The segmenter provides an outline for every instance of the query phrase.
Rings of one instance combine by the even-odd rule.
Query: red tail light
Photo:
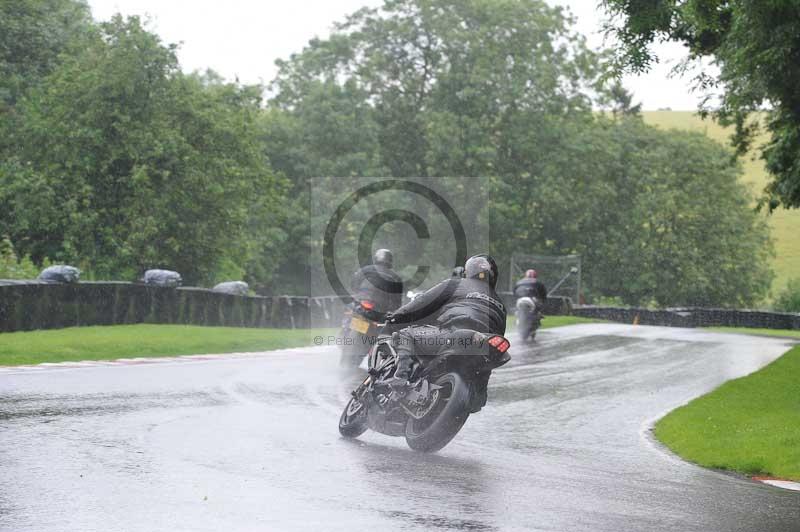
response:
[[[497,335],[490,338],[488,342],[491,346],[501,353],[505,353],[510,347],[510,342],[502,336]]]
[[[374,308],[374,303],[370,301],[361,301],[361,305],[364,309],[369,310],[373,310]]]

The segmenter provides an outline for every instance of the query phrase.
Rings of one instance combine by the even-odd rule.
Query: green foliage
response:
[[[580,253],[585,260],[584,279],[590,296],[616,296],[626,304],[746,306],[758,301],[767,291],[772,277],[767,265],[770,251],[767,227],[750,208],[748,193],[738,182],[739,169],[726,150],[699,134],[660,131],[645,125],[635,116],[616,120],[600,118],[569,129],[563,139],[549,144],[546,151],[539,148],[526,155],[546,163],[539,175],[509,182],[509,193],[497,212],[513,230],[502,251],[509,254],[516,246],[549,254]],[[709,208],[709,198],[714,197],[714,208]]]
[[[588,263],[598,265],[587,270],[587,283],[596,291],[621,297],[628,304],[647,304],[653,302],[661,306],[693,305],[702,306],[750,306],[766,295],[772,278],[768,265],[771,249],[768,230],[763,219],[751,210],[749,194],[738,180],[740,171],[726,150],[699,134],[663,132],[647,127],[637,118],[604,125],[610,138],[601,151],[587,158],[597,165],[592,174],[594,179],[586,193],[595,199],[581,209],[573,237],[578,243],[576,249],[585,256]],[[714,197],[714,205],[709,207],[708,198]]]
[[[703,69],[696,80],[702,89],[722,90],[720,106],[714,113],[724,125],[736,125],[736,133],[731,139],[740,154],[746,153],[759,126],[757,113],[768,107],[766,125],[771,137],[762,154],[773,180],[765,189],[771,210],[782,204],[787,207],[800,207],[800,92],[796,89],[800,83],[800,41],[796,38],[800,27],[800,4],[794,0],[659,0],[652,2],[632,2],[628,0],[603,0],[612,19],[607,28],[619,38],[618,60],[621,67],[637,71],[646,70],[656,59],[650,49],[651,44],[665,39],[681,42],[688,47],[690,60],[710,56],[719,68],[719,75]]]
[[[186,75],[180,71],[173,46],[165,46],[134,18],[93,25],[82,2],[25,0],[0,3],[0,89],[4,103],[0,113],[0,230],[14,242],[17,253],[38,264],[48,260],[77,264],[91,278],[135,279],[149,266],[180,270],[187,284],[207,284],[242,277],[260,292],[304,293],[308,289],[309,255],[322,239],[309,231],[322,215],[309,208],[311,201],[335,202],[357,176],[485,176],[480,195],[455,179],[445,183],[454,197],[481,218],[484,198],[489,197],[492,251],[503,264],[514,251],[584,255],[584,284],[589,297],[614,297],[627,304],[750,305],[764,296],[771,275],[766,265],[770,250],[764,221],[749,209],[750,198],[738,183],[739,170],[728,152],[699,135],[658,131],[642,124],[638,107],[620,85],[602,85],[605,56],[589,50],[562,10],[539,0],[386,0],[381,9],[362,9],[346,19],[327,39],[313,39],[303,51],[282,62],[267,109],[261,107],[261,88],[226,83],[213,73]],[[635,24],[654,33],[680,9],[664,0]],[[722,34],[713,16],[697,10],[693,15],[709,35]],[[346,229],[342,246],[356,248],[356,228]],[[723,49],[704,37],[692,50]],[[323,177],[322,186],[309,198],[310,178]],[[611,116],[597,116],[593,104],[613,110]],[[792,152],[789,143],[771,155]],[[391,207],[402,207],[403,198],[392,198]],[[443,238],[434,226],[432,241]]]
[[[12,243],[8,237],[3,237],[0,240],[0,279],[16,279],[20,280],[35,279],[38,275],[40,270],[31,260],[29,256],[18,257],[15,251]]]
[[[82,39],[91,32],[91,18],[87,4],[82,0],[0,0],[0,118],[6,106],[12,106],[25,90],[36,85],[58,65],[60,54],[77,51]]]
[[[390,176],[487,176],[485,184],[493,199],[491,209],[492,250],[501,260],[520,250],[551,254],[581,253],[584,257],[586,283],[590,295],[618,297],[627,304],[749,305],[763,298],[770,283],[768,233],[762,220],[750,210],[748,192],[737,182],[740,171],[728,152],[700,135],[658,131],[643,124],[629,95],[617,84],[606,89],[596,83],[602,69],[602,58],[588,51],[561,11],[535,0],[457,2],[446,0],[391,0],[380,10],[364,9],[353,15],[327,40],[313,40],[304,51],[283,62],[273,88],[269,158],[287,176],[329,175],[336,171],[363,176],[386,168]],[[592,92],[614,110],[613,118],[598,117],[592,110]]]
[[[536,0],[519,0],[500,2],[477,1],[473,2],[391,0],[380,10],[364,9],[349,17],[328,40],[312,40],[304,51],[281,63],[267,124],[267,151],[273,166],[295,181],[296,197],[307,193],[308,176],[388,176],[401,177],[497,175],[500,166],[506,174],[520,171],[514,164],[517,145],[549,119],[557,123],[564,116],[591,114],[590,98],[586,95],[598,74],[598,64],[579,36],[573,33],[561,11]],[[455,193],[467,203],[481,196],[457,189]],[[292,242],[307,243],[312,236],[300,231]],[[281,279],[291,279],[291,271]],[[294,211],[303,212],[302,204]]]
[[[381,164],[361,165],[352,172],[360,175],[386,167],[392,176],[463,175],[484,175],[495,172],[498,158],[506,163],[513,155],[509,137],[514,121],[530,123],[542,117],[590,111],[590,100],[585,89],[592,87],[599,72],[596,57],[585,47],[582,37],[572,32],[561,10],[538,0],[474,1],[388,0],[381,9],[363,9],[348,18],[328,40],[313,39],[304,51],[283,62],[273,88],[278,92],[272,104],[297,116],[310,116],[334,104],[343,119],[334,124],[317,122],[305,137],[313,147],[329,144],[313,142],[317,139],[349,139],[351,117],[359,117],[367,127],[358,128],[354,141],[343,148],[331,149],[329,160],[343,153],[361,153],[378,143]]]
[[[188,283],[211,282],[219,267],[247,269],[258,283],[269,281],[275,263],[248,268],[261,260],[264,253],[274,257],[279,231],[281,183],[270,170],[257,134],[260,88],[224,84],[215,74],[185,76],[180,72],[173,46],[163,46],[157,37],[142,28],[137,18],[117,18],[100,26],[100,33],[79,53],[66,58],[43,82],[18,102],[16,119],[8,134],[10,154],[0,166],[0,218],[21,250],[40,262],[44,257],[84,264],[98,276],[132,279],[149,267],[165,267],[180,271]]]
[[[787,285],[778,295],[774,302],[774,309],[785,312],[800,313],[800,278],[796,278],[789,281]]]

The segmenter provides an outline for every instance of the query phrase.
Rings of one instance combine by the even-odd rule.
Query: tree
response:
[[[257,131],[261,88],[225,84],[214,74],[186,76],[180,72],[173,46],[163,46],[157,37],[143,29],[137,18],[122,19],[119,15],[105,25],[80,53],[63,58],[59,66],[17,103],[16,119],[6,133],[10,148],[0,167],[0,218],[20,252],[39,262],[46,258],[76,262],[91,273],[114,278],[132,278],[148,267],[168,267],[180,271],[189,283],[213,282],[218,271],[230,274],[252,272],[258,282],[268,282],[275,265],[276,245],[284,235],[279,228],[283,184],[270,171]],[[262,253],[274,259],[264,265]]]
[[[794,278],[789,281],[784,289],[777,296],[774,303],[774,308],[780,311],[787,312],[800,313],[800,278]]]
[[[270,159],[288,176],[367,175],[385,166],[390,176],[484,176],[485,196],[457,190],[464,202],[490,197],[491,250],[503,263],[514,251],[584,254],[589,295],[621,296],[627,303],[747,305],[762,298],[770,281],[768,236],[762,220],[750,210],[746,190],[738,184],[738,169],[728,151],[699,135],[659,131],[644,125],[631,98],[620,86],[598,86],[603,58],[588,51],[561,10],[533,0],[455,2],[448,0],[389,0],[378,10],[363,9],[352,16],[326,40],[313,40],[304,51],[281,63],[270,111],[273,125],[282,125],[269,141]],[[599,117],[592,109],[593,95],[614,109],[613,118]]]
[[[633,114],[609,118],[601,116],[552,130],[558,134],[548,142],[545,163],[538,175],[503,182],[508,191],[500,196],[495,209],[497,224],[506,230],[505,237],[497,242],[497,252],[506,256],[516,250],[534,250],[538,253],[556,255],[577,253],[583,256],[585,291],[588,297],[615,296],[627,304],[726,306],[749,306],[765,297],[772,275],[769,269],[770,246],[769,233],[762,217],[753,212],[746,188],[739,183],[740,169],[726,149],[700,134],[659,130],[645,125],[640,116]],[[519,154],[523,161],[544,158],[540,149],[520,147]]]
[[[303,51],[282,62],[273,87],[275,95],[271,102],[274,124],[282,124],[283,137],[272,136],[267,147],[271,163],[293,179],[333,175],[414,177],[496,175],[501,165],[508,174],[521,171],[514,164],[513,146],[519,142],[509,134],[529,135],[533,123],[545,121],[545,116],[591,115],[591,101],[584,89],[594,84],[599,72],[594,55],[586,48],[581,37],[571,31],[562,11],[537,0],[455,2],[451,0],[388,0],[381,9],[362,9],[351,16],[326,40],[313,39]],[[481,196],[458,190],[464,201],[477,201]],[[288,151],[281,149],[289,131],[294,135]],[[512,121],[521,124],[517,129],[507,127]]]
[[[736,129],[732,141],[740,155],[747,152],[760,125],[762,111],[766,111],[763,123],[772,136],[761,154],[773,179],[765,191],[770,210],[782,205],[788,208],[800,207],[800,91],[796,90],[800,82],[800,41],[796,38],[800,27],[800,4],[794,0],[658,0],[647,2],[632,2],[628,0],[604,0],[603,4],[612,17],[608,28],[619,38],[618,61],[622,68],[638,72],[646,70],[657,59],[649,48],[653,42],[666,39],[681,42],[687,46],[689,61],[709,57],[719,69],[719,75],[703,70],[698,77],[698,86],[703,89],[718,89],[721,93],[720,105],[713,113],[723,125],[735,125]]]
[[[12,106],[27,89],[37,84],[58,65],[60,54],[78,50],[82,38],[92,31],[91,17],[87,3],[82,0],[0,0],[0,113],[4,112],[4,107]]]
[[[294,113],[313,101],[320,84],[338,86],[368,103],[378,130],[381,161],[393,176],[481,175],[492,169],[497,157],[509,158],[502,151],[508,122],[521,113],[559,115],[590,112],[591,104],[586,89],[594,86],[600,71],[596,56],[585,47],[584,39],[572,31],[562,9],[549,7],[541,0],[475,0],[468,2],[449,0],[387,0],[381,9],[362,9],[351,16],[326,40],[313,39],[304,51],[279,64],[281,70],[273,84],[276,94],[272,104]]]
[[[11,241],[6,237],[0,237],[0,279],[14,279],[27,280],[34,279],[39,275],[39,270],[28,256],[18,257]]]

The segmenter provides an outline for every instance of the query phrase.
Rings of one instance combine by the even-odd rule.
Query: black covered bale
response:
[[[160,269],[152,269],[145,272],[142,280],[145,284],[155,286],[162,287],[175,288],[181,286],[182,282],[182,277],[178,272]]]
[[[54,265],[44,269],[38,276],[38,280],[46,282],[57,283],[78,283],[81,271],[75,267],[67,265]]]
[[[245,296],[249,294],[249,285],[242,281],[231,281],[227,282],[223,282],[218,284],[213,287],[212,291],[227,294]]]

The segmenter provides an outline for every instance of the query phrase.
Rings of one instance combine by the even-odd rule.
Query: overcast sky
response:
[[[314,36],[324,37],[329,33],[332,23],[363,6],[380,6],[381,0],[262,0],[89,0],[95,19],[106,20],[117,12],[151,18],[149,27],[160,35],[166,43],[180,43],[179,58],[185,71],[210,68],[230,79],[237,77],[242,82],[270,82],[276,71],[274,61],[298,51]],[[656,48],[663,62],[645,76],[629,76],[623,81],[647,111],[669,107],[675,110],[695,110],[698,98],[690,90],[689,79],[670,78],[668,74],[675,61],[683,55],[682,46],[666,43]],[[596,0],[546,0],[550,3],[568,6],[577,18],[577,29],[588,36],[590,45],[599,47],[604,39],[599,30],[602,19]]]

